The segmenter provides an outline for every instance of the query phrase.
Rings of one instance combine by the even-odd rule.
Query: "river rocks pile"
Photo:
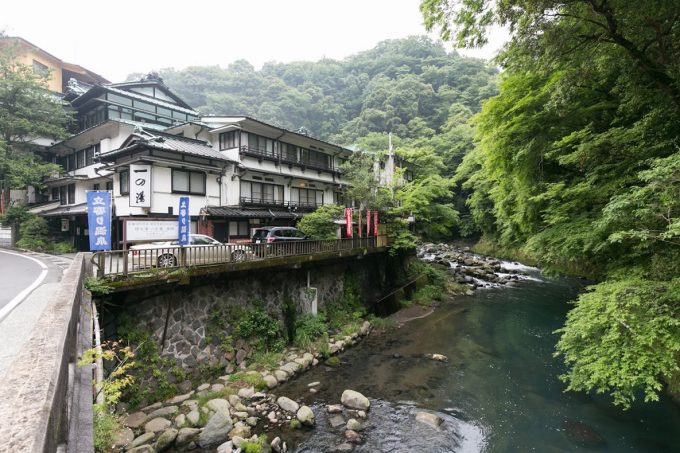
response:
[[[425,261],[446,268],[457,284],[469,286],[468,295],[474,290],[481,287],[491,287],[503,285],[513,286],[516,282],[525,278],[523,273],[514,268],[506,269],[500,260],[475,254],[466,249],[462,249],[452,245],[443,243],[426,243],[418,247],[417,256]]]
[[[335,451],[339,452],[352,451],[355,444],[359,444],[363,442],[362,433],[367,427],[368,418],[367,414],[370,408],[370,401],[362,394],[356,391],[347,389],[343,392],[341,398],[341,404],[326,405],[326,410],[328,414],[328,422],[331,428],[341,434],[341,439],[339,444],[335,447]]]
[[[175,451],[186,451],[199,449],[221,453],[238,452],[243,442],[260,442],[255,430],[265,431],[286,424],[294,428],[300,426],[314,426],[315,418],[312,409],[289,398],[260,391],[251,386],[237,386],[240,381],[232,382],[232,375],[227,374],[210,383],[205,383],[186,393],[148,406],[123,418],[124,428],[115,435],[113,449],[139,453],[160,452],[171,448]],[[245,376],[252,375],[253,380],[263,379],[268,391],[316,365],[322,357],[319,353],[304,352],[291,348],[285,352],[286,359],[275,369],[264,371],[246,371]],[[332,354],[336,354],[353,345],[370,333],[371,325],[367,320],[351,335],[331,338],[328,347]],[[286,443],[276,436],[268,447],[277,453],[288,451]],[[368,400],[358,395],[348,394],[348,404],[368,408]]]

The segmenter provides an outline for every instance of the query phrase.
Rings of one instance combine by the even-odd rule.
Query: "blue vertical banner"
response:
[[[189,206],[189,197],[180,197],[179,205],[178,218],[179,245],[184,246],[189,244],[190,223]]]
[[[111,250],[111,196],[109,191],[89,191],[87,195],[88,229],[89,233],[90,251]]]

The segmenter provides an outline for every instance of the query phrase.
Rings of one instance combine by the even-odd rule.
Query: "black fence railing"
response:
[[[241,146],[240,153],[252,157],[279,162],[290,165],[294,165],[321,171],[340,173],[339,169],[335,168],[327,161],[317,159],[299,160],[296,158],[292,158],[285,154],[281,154],[279,150],[264,149],[247,146]]]
[[[315,202],[303,201],[291,201],[275,200],[271,198],[263,197],[240,197],[240,204],[243,206],[253,206],[287,208],[296,208],[299,210],[313,210],[322,205]]]

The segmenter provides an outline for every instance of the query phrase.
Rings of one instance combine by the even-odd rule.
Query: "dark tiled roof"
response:
[[[280,210],[257,208],[259,209],[250,209],[238,207],[224,206],[219,206],[215,207],[209,207],[203,208],[209,216],[233,218],[260,218],[283,219],[293,220],[302,217],[302,215],[293,213],[287,210]]]
[[[110,161],[114,157],[134,149],[145,148],[150,148],[165,151],[172,152],[228,162],[233,162],[231,160],[202,141],[160,132],[156,131],[144,131],[144,135],[150,138],[143,139],[139,139],[129,146],[101,154],[100,159],[104,161]]]
[[[51,217],[51,216],[74,215],[83,214],[87,214],[87,203],[75,205],[66,205],[60,206],[54,209],[47,210],[40,213],[41,216]]]
[[[186,108],[180,105],[171,103],[160,99],[148,96],[138,93],[132,91],[124,90],[111,86],[103,86],[104,89],[111,92],[136,99],[168,108],[177,110],[182,112],[191,114],[198,117],[199,113],[192,109]]]

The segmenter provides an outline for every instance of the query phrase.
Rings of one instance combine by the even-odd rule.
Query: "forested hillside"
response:
[[[458,115],[462,112],[478,112],[484,100],[497,93],[495,76],[497,71],[483,61],[462,57],[455,53],[447,53],[442,45],[424,37],[411,37],[406,39],[383,41],[374,48],[341,60],[327,59],[315,62],[267,63],[259,71],[246,61],[237,61],[224,68],[216,66],[187,68],[183,70],[166,69],[159,72],[166,83],[191,105],[206,114],[247,115],[293,130],[306,129],[312,136],[343,144],[351,144],[371,132],[391,133],[402,138],[413,138],[443,130],[451,113]]]

